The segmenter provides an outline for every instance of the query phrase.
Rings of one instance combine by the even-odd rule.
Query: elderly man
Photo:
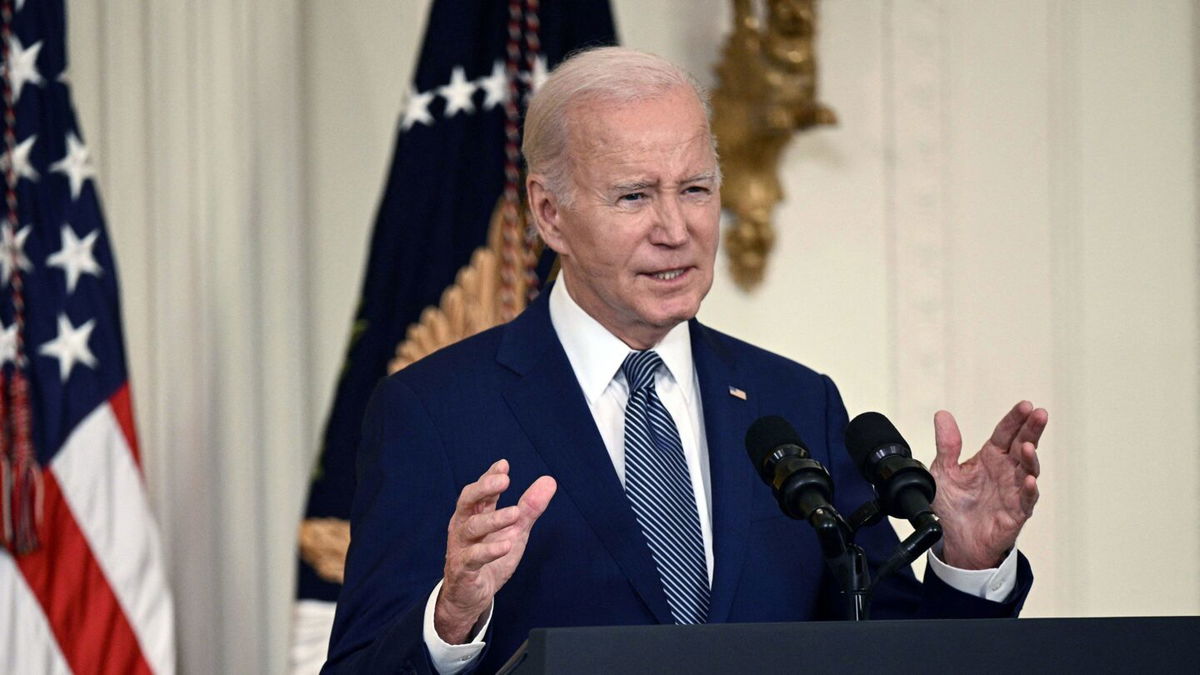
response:
[[[541,626],[801,620],[838,617],[841,606],[812,532],[784,516],[744,455],[742,436],[757,417],[774,413],[788,418],[834,476],[838,508],[848,513],[872,495],[850,463],[842,443],[848,417],[834,384],[825,376],[701,325],[693,319],[712,283],[718,233],[720,173],[703,94],[685,73],[660,58],[618,47],[582,52],[555,70],[531,102],[525,129],[529,203],[540,234],[561,259],[562,277],[516,320],[439,351],[382,382],[366,415],[345,585],[338,607],[327,670],[353,672],[496,670],[532,629]],[[960,465],[961,438],[949,413],[937,414],[936,504],[946,534],[940,556],[931,556],[924,585],[905,573],[884,582],[874,595],[874,617],[1014,616],[1033,579],[1014,543],[1037,498],[1037,444],[1048,416],[1024,401],[1008,412],[978,455]],[[859,533],[859,540],[876,566],[895,549],[896,535],[882,525]]]

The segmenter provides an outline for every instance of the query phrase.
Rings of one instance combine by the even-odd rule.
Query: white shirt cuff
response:
[[[966,570],[949,566],[938,557],[942,550],[942,543],[938,542],[930,551],[928,557],[928,564],[936,576],[949,586],[961,592],[994,602],[1005,602],[1016,587],[1018,555],[1015,546],[996,569]]]
[[[439,581],[428,598],[425,608],[423,634],[425,644],[429,652],[435,670],[441,675],[455,675],[470,666],[478,657],[486,645],[482,640],[490,624],[494,604],[490,606],[483,620],[476,624],[476,632],[467,643],[459,645],[447,644],[437,633],[434,623],[434,616],[436,601],[441,589],[443,581]]]

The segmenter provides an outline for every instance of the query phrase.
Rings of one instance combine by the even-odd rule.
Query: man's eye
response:
[[[635,203],[645,199],[645,193],[639,192],[624,194],[619,197],[619,201],[629,203]]]
[[[700,195],[710,194],[710,189],[706,187],[702,186],[690,186],[685,189],[685,194]]]

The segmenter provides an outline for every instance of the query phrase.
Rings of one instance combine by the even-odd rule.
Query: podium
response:
[[[1200,673],[1200,617],[924,620],[668,626],[576,627],[536,629],[500,672],[521,675],[549,673],[593,674],[736,673],[987,673],[1022,675],[1033,673]]]

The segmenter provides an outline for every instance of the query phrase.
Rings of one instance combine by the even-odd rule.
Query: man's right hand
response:
[[[495,508],[499,497],[510,485],[508,461],[501,459],[492,465],[479,479],[462,490],[449,525],[443,586],[435,603],[434,626],[437,633],[447,644],[461,644],[467,642],[477,621],[489,608],[496,593],[510,579],[522,557],[533,525],[546,509],[557,488],[554,478],[542,475],[523,494],[516,505],[500,509]]]

